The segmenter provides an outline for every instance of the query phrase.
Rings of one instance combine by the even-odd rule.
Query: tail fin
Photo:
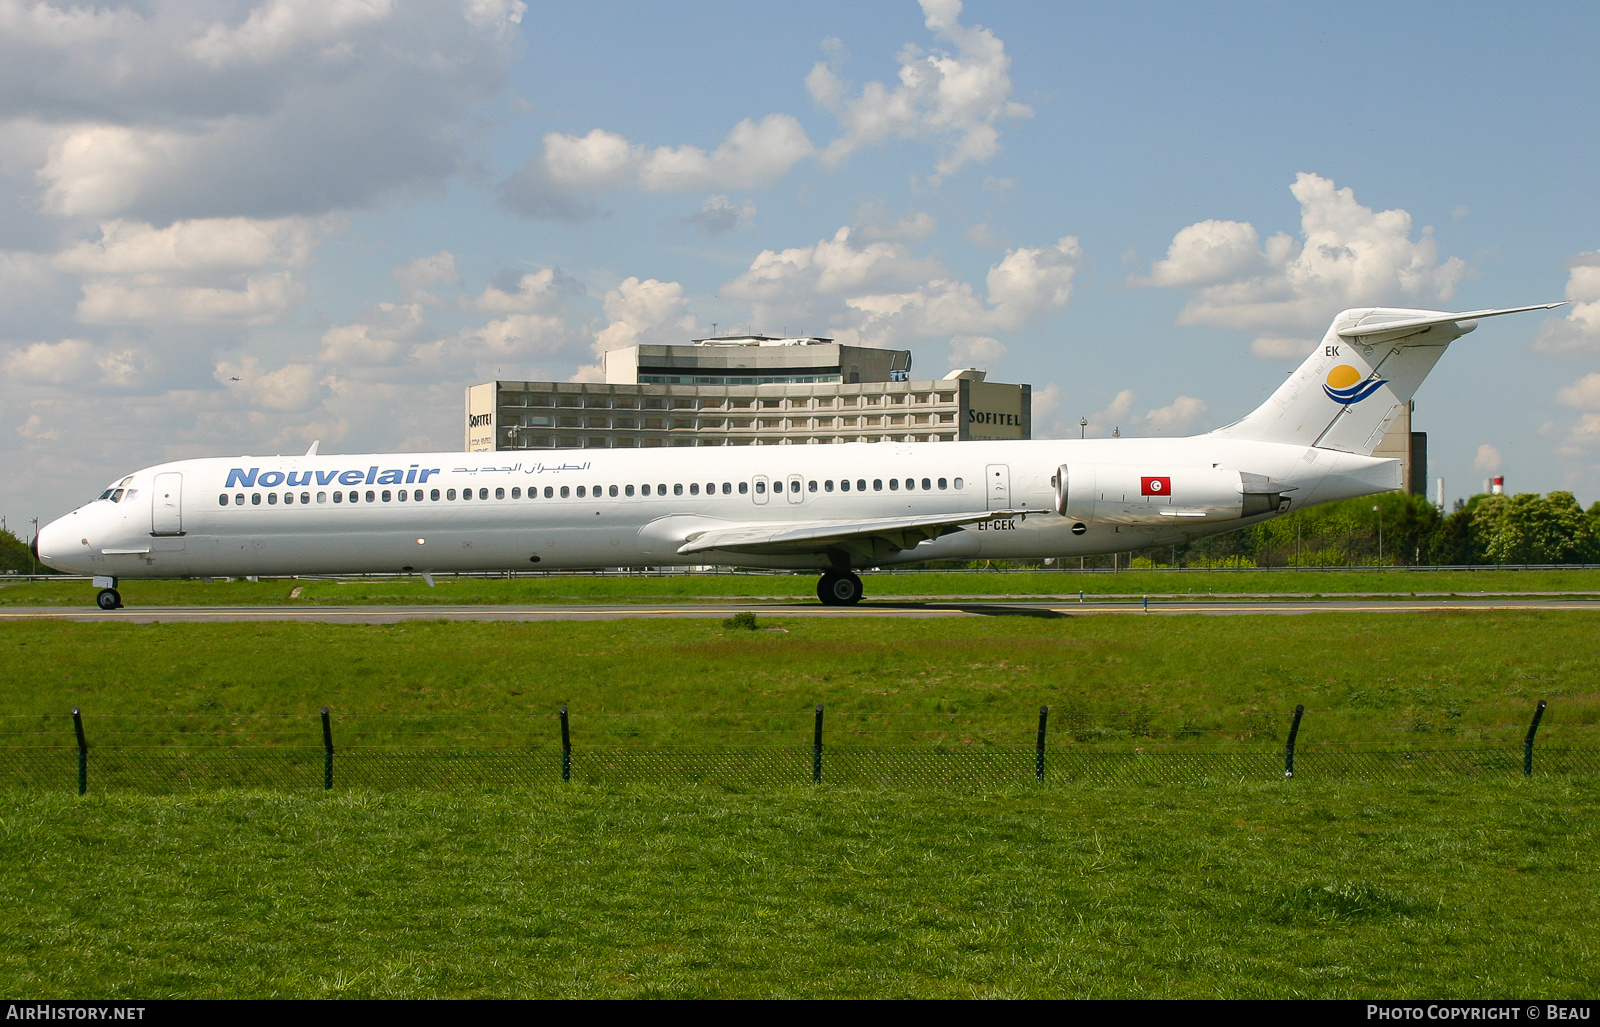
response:
[[[1221,437],[1287,443],[1370,456],[1393,418],[1405,407],[1452,340],[1476,329],[1476,319],[1563,305],[1555,303],[1524,307],[1456,313],[1398,308],[1361,308],[1345,310],[1334,319],[1321,344],[1267,401],[1243,419],[1211,433]]]

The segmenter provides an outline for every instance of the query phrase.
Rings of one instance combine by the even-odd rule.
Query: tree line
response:
[[[1571,492],[1553,491],[1547,494],[1475,495],[1446,515],[1424,497],[1395,492],[1315,506],[1253,527],[1175,547],[1160,547],[1137,554],[1140,562],[1161,565],[1321,566],[1600,563],[1600,502],[1585,511]]]

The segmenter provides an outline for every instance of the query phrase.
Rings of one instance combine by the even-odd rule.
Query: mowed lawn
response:
[[[1237,997],[1592,998],[1600,984],[1600,936],[1593,905],[1600,888],[1600,795],[1593,782],[1507,780],[1385,786],[1244,785],[968,795],[791,788],[758,794],[665,790],[289,795],[210,793],[186,797],[7,796],[0,805],[0,989],[30,998],[279,997]]]
[[[593,602],[613,603],[716,600],[730,598],[815,601],[816,575],[739,573],[640,575],[633,576],[570,573],[499,578],[438,577],[432,589],[418,577],[379,578],[158,581],[124,580],[119,587],[127,607],[242,605],[510,604]],[[1078,573],[1072,571],[863,573],[867,601],[888,598],[996,597],[1146,595],[1204,599],[1210,594],[1311,595],[1374,593],[1408,597],[1414,593],[1473,595],[1484,592],[1600,592],[1600,570],[1522,570],[1440,571],[1373,568],[1341,570],[1137,571]],[[0,606],[93,607],[95,591],[88,581],[0,582]]]
[[[313,778],[286,792],[207,790],[156,796],[94,787],[104,748],[319,745],[318,706],[330,704],[339,746],[456,747],[553,743],[557,705],[570,705],[576,750],[809,745],[813,703],[825,703],[830,748],[1030,746],[1040,704],[1052,706],[1051,748],[1281,751],[1290,709],[1307,704],[1300,746],[1405,749],[1493,746],[1517,754],[1535,699],[1549,699],[1540,746],[1595,745],[1600,620],[1578,613],[1322,614],[1289,618],[996,617],[936,621],[761,619],[754,632],[705,621],[512,624],[0,624],[0,710],[11,746],[70,740],[69,707],[82,706],[90,739],[90,795],[79,799],[68,772],[57,789],[0,793],[0,986],[25,997],[298,996],[1060,996],[1589,997],[1600,983],[1594,896],[1600,893],[1600,779],[1511,773],[1384,783],[1209,779],[1174,785],[982,789],[655,786],[321,792]]]

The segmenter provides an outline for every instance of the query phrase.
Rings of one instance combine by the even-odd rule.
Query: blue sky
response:
[[[750,328],[911,347],[919,374],[973,364],[1036,388],[1036,435],[1076,435],[1080,416],[1095,434],[1187,434],[1234,420],[1271,391],[1342,307],[1380,303],[1462,310],[1573,298],[1561,311],[1489,321],[1455,346],[1419,394],[1417,419],[1449,498],[1471,494],[1492,471],[1519,492],[1571,488],[1585,504],[1600,499],[1600,60],[1600,9],[1591,4],[1488,5],[1010,4],[667,4],[268,0],[71,8],[0,0],[0,509],[12,523],[58,515],[128,469],[182,456],[298,451],[320,437],[324,452],[460,447],[463,386],[492,377],[586,377],[604,347]]]

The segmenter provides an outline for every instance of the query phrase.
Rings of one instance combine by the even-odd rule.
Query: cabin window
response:
[[[260,505],[261,501],[261,494],[256,493],[251,496],[252,505]]]
[[[478,498],[481,500],[488,500],[488,492],[487,488],[479,489]]]
[[[947,489],[948,485],[947,479],[940,477],[937,482],[938,487],[941,491]]]
[[[954,488],[957,490],[961,490],[964,486],[964,482],[962,478],[956,477],[953,482]]]
[[[659,483],[657,486],[657,495],[663,497],[667,495],[667,487],[665,483]]]
[[[454,501],[457,497],[455,489],[449,489],[446,493],[447,500]]]
[[[889,479],[889,487],[891,491],[899,491],[899,479]],[[875,488],[880,487],[878,482],[875,482]]]
[[[554,491],[552,487],[544,487],[544,498],[553,498]],[[562,495],[564,498],[566,493],[563,488]]]
[[[730,483],[724,482],[722,485],[722,494],[727,495],[731,493],[731,487]]]
[[[365,495],[365,500],[367,503],[371,503],[375,501],[375,496],[374,491],[368,490]]]
[[[497,500],[501,500],[505,499],[505,488],[496,488],[495,493],[495,497]]]
[[[810,480],[808,484],[808,488],[810,492],[815,493],[818,491],[818,482],[815,480]]]
[[[439,501],[441,493],[439,489],[432,489],[429,493],[429,497],[430,501]]]
[[[865,479],[858,479],[856,485],[858,491],[866,491],[867,485]]]
[[[634,496],[635,492],[635,486],[631,485],[625,486],[624,491],[625,496],[630,497]],[[645,492],[644,494],[648,495],[648,486],[644,486]]]
[[[311,500],[309,493],[300,493],[300,504],[309,504]]]
[[[407,490],[398,490],[397,495],[397,499],[402,502],[405,502],[409,500],[409,496]]]
[[[521,499],[521,490],[518,486],[511,489],[511,499]]]
[[[921,484],[921,488],[926,491],[931,489],[931,479],[923,478]]]
[[[284,493],[283,502],[287,505],[293,505],[295,498],[294,493]]]
[[[343,502],[342,493],[340,492],[333,492],[333,502],[337,504]]]
[[[224,507],[228,505],[229,501],[227,494],[219,494],[219,505]]]
[[[881,479],[875,479],[873,482],[873,491],[882,491],[883,487],[883,483]]]
[[[738,485],[738,492],[741,494],[748,494],[749,486],[747,482],[740,482]]]
[[[698,495],[700,491],[699,483],[690,483],[689,488],[690,495]]]
[[[393,501],[390,490],[384,490],[381,495],[382,501],[387,502]]]
[[[316,495],[316,499],[317,503],[322,504],[326,503],[327,499],[326,500],[327,494],[324,492],[318,492]]]
[[[564,486],[560,488],[560,497],[564,499],[569,497],[570,493],[569,487]]]
[[[235,495],[235,500],[234,498],[235,505],[243,505],[245,500],[244,494],[240,493]]]
[[[757,494],[764,494],[766,491],[766,483],[759,481],[756,484],[756,490]],[[741,491],[743,491],[743,487],[741,485]]]
[[[680,482],[673,485],[673,494],[676,496],[680,496],[684,494],[683,486]]]
[[[586,486],[578,486],[576,489],[576,494],[577,498],[586,498]],[[564,497],[567,491],[563,490],[563,495]]]
[[[641,487],[642,489],[642,495],[647,496],[651,495],[651,486],[648,484],[646,484]]]
[[[840,482],[841,491],[848,492],[851,490],[851,482],[847,479],[842,479]]]
[[[473,498],[471,489],[463,489],[461,492],[461,498],[464,502]]]
[[[618,496],[619,491],[617,485],[612,485],[608,487],[608,495],[613,498]]]
[[[830,493],[834,491],[834,482],[831,478],[824,482],[824,491]]]

